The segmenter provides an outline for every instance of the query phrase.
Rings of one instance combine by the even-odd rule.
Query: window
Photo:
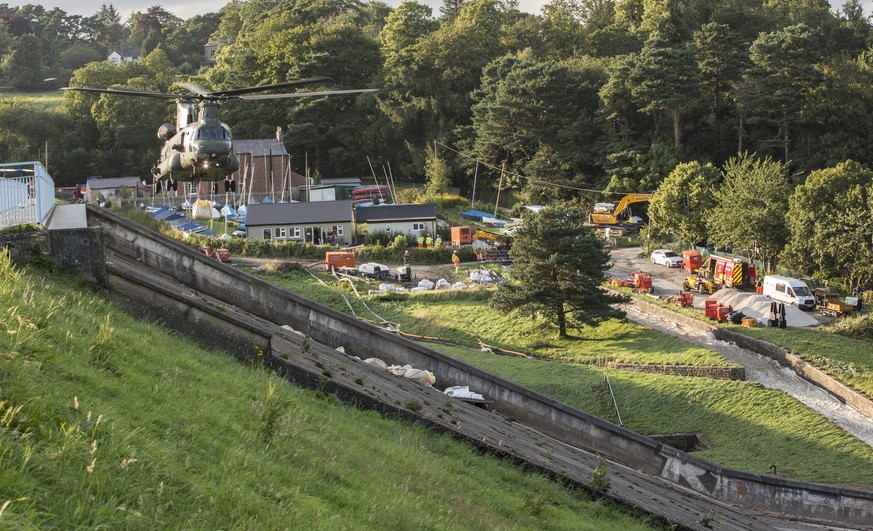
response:
[[[786,291],[786,287],[784,284],[778,283],[777,283],[775,287],[775,290],[780,293],[785,293]]]
[[[278,239],[286,239],[287,237],[287,228],[285,227],[279,227],[275,228],[275,237]]]
[[[187,184],[186,182],[187,193],[190,195],[197,195],[198,193],[197,182],[188,182]]]
[[[390,225],[387,225],[386,228],[386,233],[390,235],[391,233],[391,229]]]
[[[272,232],[271,229],[267,228],[263,230],[263,238],[266,242],[267,241],[271,240],[272,236]]]
[[[343,227],[342,225],[338,225],[337,227],[336,225],[336,235],[339,236],[343,236]]]
[[[293,235],[294,239],[300,239],[301,237],[301,228],[299,227],[294,227],[293,230]]]
[[[415,232],[422,232],[426,230],[425,225],[424,223],[413,223],[412,227],[412,231]]]

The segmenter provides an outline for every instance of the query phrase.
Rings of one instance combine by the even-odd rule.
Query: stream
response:
[[[746,379],[758,383],[768,388],[782,390],[821,415],[827,418],[869,446],[873,447],[873,421],[841,401],[823,389],[797,375],[791,368],[781,366],[774,360],[724,341],[715,339],[711,333],[702,332],[656,315],[647,313],[632,305],[624,305],[628,319],[668,334],[702,346],[718,352],[727,360],[745,367]]]

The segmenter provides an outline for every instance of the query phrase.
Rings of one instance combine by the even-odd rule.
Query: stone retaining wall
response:
[[[711,366],[677,365],[628,363],[607,362],[606,367],[644,373],[694,377],[702,377],[714,379],[729,380],[745,380],[745,367]]]

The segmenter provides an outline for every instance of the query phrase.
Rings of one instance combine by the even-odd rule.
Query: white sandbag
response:
[[[212,206],[208,200],[202,199],[194,202],[192,209],[192,218],[196,220],[212,220]]]
[[[427,279],[423,279],[418,283],[417,287],[427,290],[431,289],[434,287],[434,283],[431,281]]]
[[[436,289],[450,288],[451,284],[445,279],[444,278],[440,278],[436,283],[435,285]]]
[[[376,358],[367,358],[363,362],[382,370],[386,370],[388,366],[383,360]]]
[[[432,372],[425,370],[413,368],[406,370],[403,376],[406,379],[427,387],[432,386],[436,381],[435,377]]]
[[[387,367],[387,371],[397,376],[403,376],[407,370],[413,367],[410,365],[401,366],[397,365],[392,365]]]
[[[379,286],[379,290],[382,292],[394,292],[395,290],[395,285],[390,283],[381,283]]]
[[[492,276],[490,270],[474,270],[469,273],[469,280],[476,282],[492,282],[495,280]]]
[[[456,290],[462,290],[467,288],[468,286],[463,282],[458,281],[451,285],[451,289]]]

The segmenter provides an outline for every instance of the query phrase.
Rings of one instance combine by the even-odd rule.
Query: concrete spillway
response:
[[[591,486],[591,474],[603,455],[612,485],[606,496],[685,528],[749,529],[804,527],[797,520],[858,528],[873,522],[873,493],[808,483],[723,468],[610,423],[460,361],[301,298],[205,256],[181,244],[102,209],[88,208],[88,223],[93,245],[100,239],[105,251],[105,273],[91,271],[87,277],[104,280],[114,298],[131,312],[163,320],[180,331],[246,359],[260,348],[271,367],[301,384],[316,387],[361,404],[416,419],[454,433],[478,445],[522,461],[583,486]],[[352,358],[378,357],[390,363],[414,365],[432,370],[441,386],[468,385],[493,401],[492,410],[486,411],[385,373]],[[101,238],[92,231],[101,226]],[[341,346],[347,354],[334,350]]]

